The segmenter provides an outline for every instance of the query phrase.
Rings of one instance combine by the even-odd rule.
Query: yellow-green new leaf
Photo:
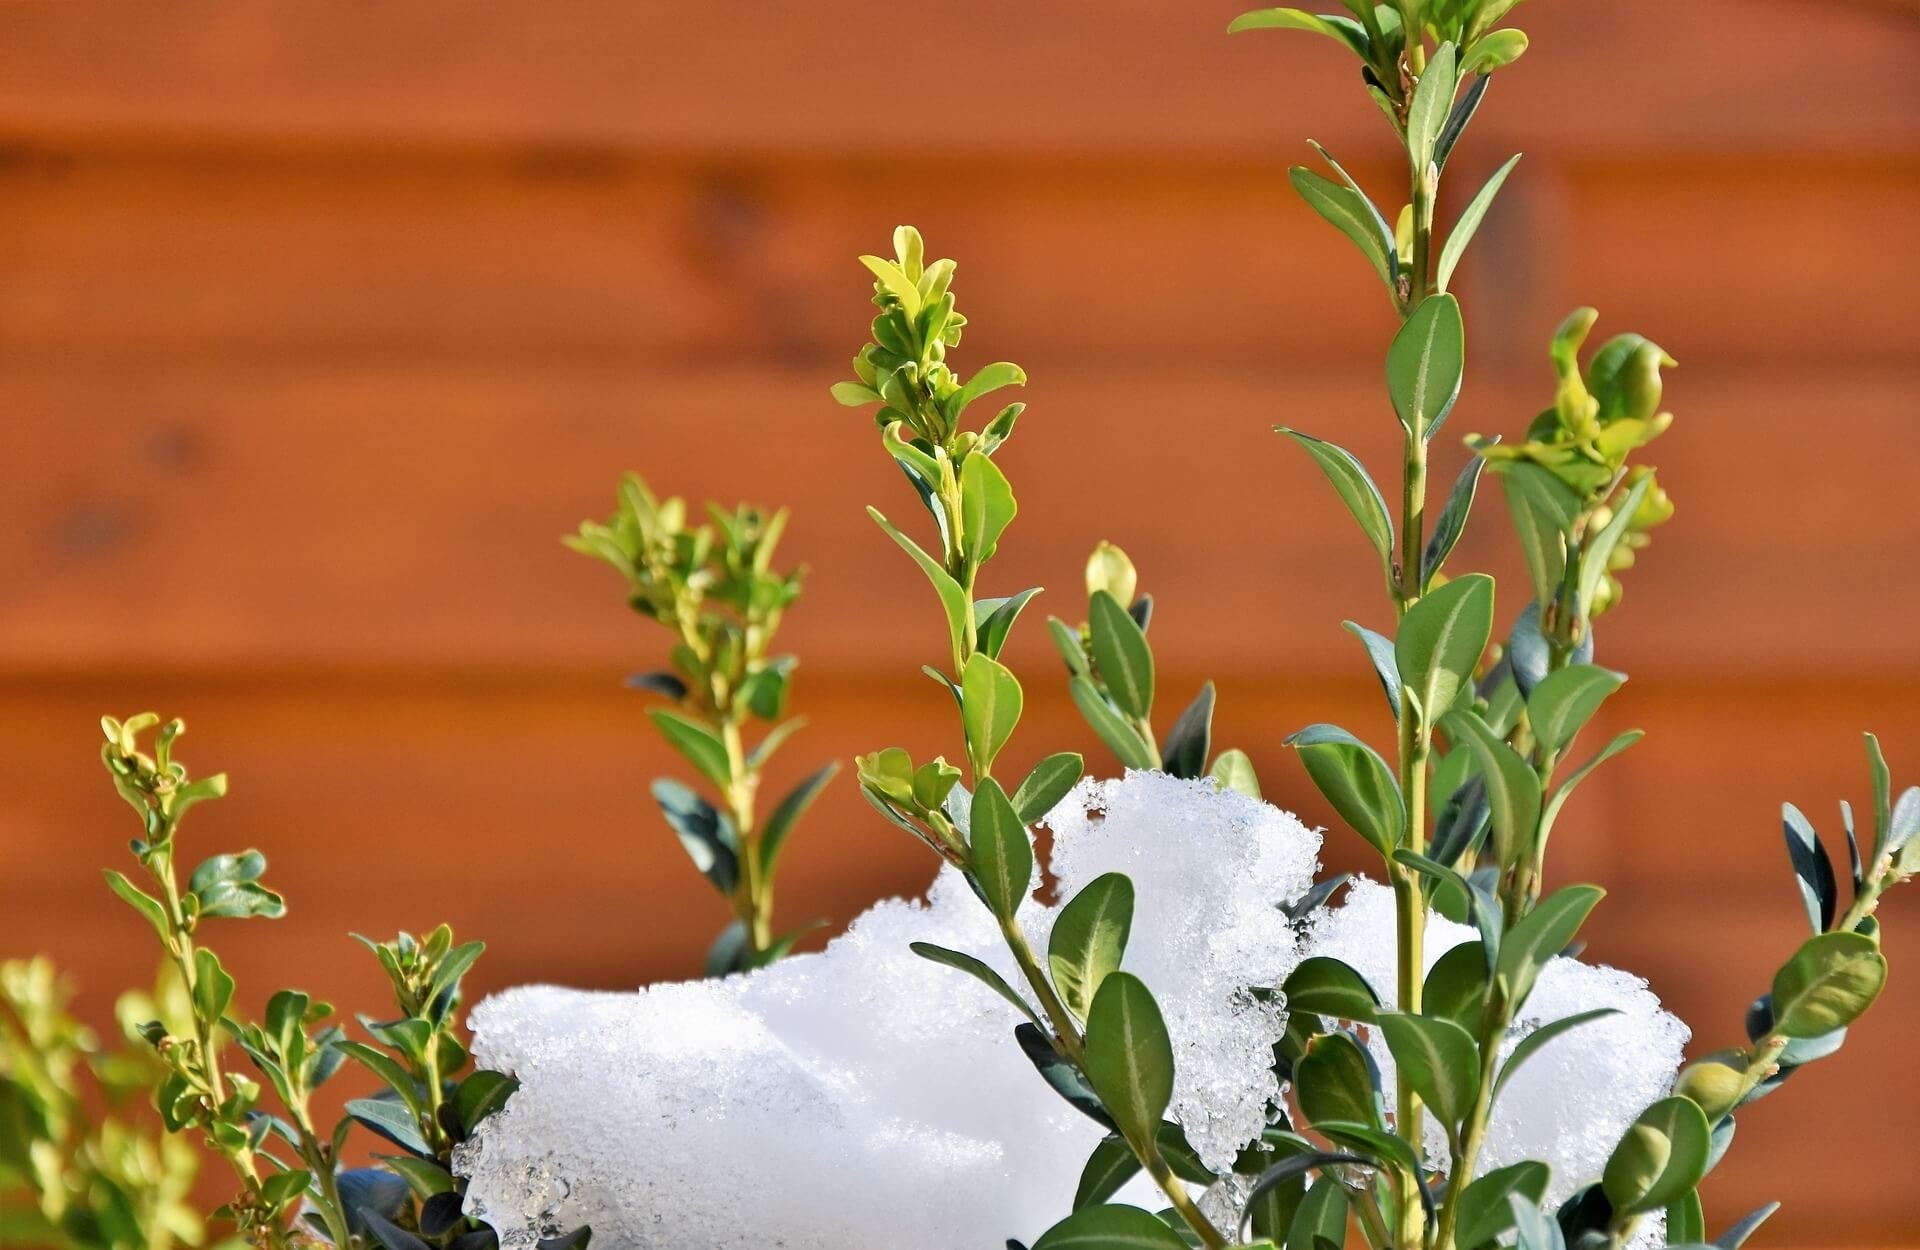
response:
[[[963,671],[961,685],[964,731],[976,772],[986,772],[1015,729],[1022,711],[1023,697],[1021,685],[1009,669],[979,651],[968,658]]]
[[[967,456],[960,473],[962,530],[961,545],[970,566],[977,568],[993,556],[999,539],[1014,518],[1017,507],[1009,482],[995,463],[983,453]]]

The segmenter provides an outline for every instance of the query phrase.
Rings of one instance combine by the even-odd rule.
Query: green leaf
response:
[[[1502,1064],[1494,1085],[1494,1095],[1496,1099],[1510,1076],[1523,1064],[1553,1040],[1583,1024],[1618,1013],[1615,1008],[1598,1008],[1574,1014],[1542,1025],[1521,1040]]]
[[[189,891],[198,894],[219,883],[240,883],[257,881],[265,872],[267,865],[264,855],[257,850],[252,849],[238,854],[219,854],[204,861],[194,870],[188,885]]]
[[[950,422],[956,422],[970,404],[980,397],[1008,386],[1025,385],[1028,377],[1020,366],[1007,362],[994,362],[976,371],[946,404],[946,416]]]
[[[1478,1095],[1480,1065],[1478,1047],[1466,1029],[1451,1020],[1400,1013],[1382,1013],[1377,1022],[1400,1071],[1427,1102],[1452,1135],[1469,1114]]]
[[[1312,956],[1302,961],[1286,979],[1283,986],[1288,1011],[1305,1012],[1360,1023],[1373,1023],[1379,1015],[1380,1001],[1377,993],[1361,973],[1342,961],[1328,956]]]
[[[1343,233],[1362,251],[1390,292],[1394,292],[1397,251],[1391,234],[1381,229],[1378,215],[1365,197],[1302,166],[1295,166],[1288,173],[1296,191],[1315,212]]]
[[[1049,617],[1047,622],[1050,637],[1067,668],[1070,676],[1085,677],[1090,672],[1080,632],[1057,617]]]
[[[1332,39],[1367,59],[1366,33],[1350,20],[1318,16],[1293,8],[1269,8],[1246,12],[1235,18],[1228,27],[1229,34],[1261,29],[1291,29],[1320,34]]]
[[[974,956],[926,942],[917,941],[909,944],[909,949],[924,959],[963,971],[980,981],[1016,1007],[1037,1026],[1041,1024],[1039,1017],[1021,996],[993,968]]]
[[[1012,803],[1022,823],[1031,825],[1043,819],[1064,798],[1084,773],[1084,760],[1078,753],[1060,752],[1042,759],[1021,782],[1012,796]]]
[[[1427,723],[1432,725],[1452,706],[1462,687],[1472,682],[1474,671],[1490,639],[1494,607],[1494,582],[1485,574],[1471,574],[1455,579],[1414,603],[1401,622],[1395,642],[1395,658],[1402,685]]]
[[[1506,29],[1492,32],[1471,44],[1461,66],[1461,76],[1476,73],[1485,75],[1511,64],[1522,56],[1529,46],[1528,35],[1517,29]]]
[[[1422,1012],[1428,1015],[1451,1020],[1472,1033],[1480,1029],[1488,985],[1488,957],[1483,943],[1468,941],[1451,948],[1437,959],[1426,975],[1422,997]]]
[[[424,1159],[433,1160],[435,1156],[432,1148],[421,1134],[413,1116],[402,1103],[389,1099],[368,1098],[348,1101],[344,1106],[348,1116],[363,1127],[407,1151]]]
[[[1519,856],[1529,853],[1543,813],[1540,779],[1527,761],[1493,733],[1475,713],[1462,710],[1448,713],[1439,724],[1457,746],[1471,751],[1479,763],[1481,774],[1486,780],[1492,816],[1492,838],[1495,857],[1502,866],[1516,863]]]
[[[1527,698],[1528,719],[1535,739],[1548,753],[1557,753],[1566,748],[1603,703],[1626,680],[1625,675],[1588,664],[1574,664],[1551,673],[1533,689]]]
[[[1710,1128],[1700,1106],[1683,1097],[1669,1097],[1653,1104],[1627,1130],[1605,1166],[1601,1187],[1617,1215],[1639,1214],[1661,1209],[1692,1191],[1706,1173],[1710,1146]]]
[[[992,777],[980,780],[971,809],[969,866],[986,902],[1002,920],[1012,918],[1031,890],[1034,864],[1033,851],[1026,830],[1001,786]]]
[[[1435,146],[1450,112],[1458,85],[1457,56],[1454,44],[1443,42],[1430,58],[1414,92],[1407,114],[1406,142],[1415,178],[1424,176],[1435,155]]]
[[[1053,983],[1063,1002],[1076,1016],[1085,1019],[1104,979],[1119,968],[1128,939],[1134,906],[1134,888],[1129,878],[1119,873],[1106,873],[1092,881],[1062,907],[1049,939],[1048,961]]]
[[[1015,622],[1028,601],[1040,592],[1039,587],[1024,590],[1010,597],[978,600],[974,606],[976,622],[976,647],[997,660]]]
[[[1888,851],[1892,833],[1891,783],[1889,770],[1876,735],[1867,732],[1863,737],[1868,758],[1874,801],[1874,821],[1873,860],[1877,862]]]
[[[342,1053],[370,1071],[398,1095],[417,1118],[422,1105],[418,1085],[405,1067],[385,1052],[359,1041],[345,1040],[336,1044]]]
[[[1022,711],[1023,699],[1021,686],[1011,671],[983,653],[975,652],[967,661],[962,675],[963,721],[968,747],[977,772],[986,772],[1016,727]]]
[[[1099,1205],[1078,1210],[1050,1228],[1033,1243],[1032,1250],[1187,1250],[1187,1243],[1167,1224],[1157,1216],[1141,1208],[1121,1205]]]
[[[1577,607],[1582,620],[1588,616],[1593,599],[1606,575],[1611,557],[1626,535],[1629,524],[1654,481],[1652,474],[1641,478],[1627,493],[1607,525],[1585,542],[1579,566]]]
[[[731,894],[739,882],[737,834],[730,819],[689,788],[672,779],[660,778],[652,784],[651,791],[665,818],[698,870],[723,894]]]
[[[1400,714],[1401,696],[1401,682],[1395,658],[1393,641],[1381,634],[1351,621],[1344,621],[1342,627],[1359,639],[1365,649],[1386,697],[1391,713],[1397,721]]]
[[[1318,724],[1302,730],[1286,741],[1298,751],[1311,779],[1342,819],[1382,854],[1391,856],[1403,833],[1406,822],[1406,807],[1393,774],[1383,759],[1367,745],[1337,726]]]
[[[1092,594],[1089,602],[1091,645],[1098,672],[1112,700],[1121,713],[1135,720],[1143,720],[1150,716],[1154,694],[1154,659],[1144,631],[1127,610],[1104,589]]]
[[[1370,1057],[1351,1035],[1342,1031],[1314,1036],[1295,1068],[1295,1094],[1310,1124],[1346,1122],[1377,1128],[1385,1127],[1377,1073]]]
[[[1578,514],[1579,500],[1569,488],[1544,467],[1523,461],[1500,471],[1504,490],[1538,604],[1550,604],[1558,601],[1565,571],[1566,538]]]
[[[1387,381],[1393,404],[1404,428],[1412,435],[1429,439],[1440,428],[1458,398],[1464,371],[1464,328],[1459,305],[1452,296],[1443,294],[1426,298],[1401,327],[1390,346],[1387,359]]]
[[[1470,242],[1503,184],[1521,157],[1517,154],[1507,161],[1481,188],[1463,211],[1442,247],[1436,270],[1436,288],[1443,292],[1447,290],[1452,277]]]
[[[1547,803],[1542,819],[1543,826],[1551,826],[1577,785],[1604,762],[1634,745],[1645,736],[1644,731],[1630,730],[1619,735],[1597,754],[1573,772],[1555,791]]]
[[[1213,682],[1208,681],[1179,717],[1164,739],[1161,751],[1164,769],[1170,776],[1192,780],[1204,774],[1211,745],[1211,730],[1216,694]]]
[[[1817,935],[1807,941],[1774,977],[1772,992],[1774,1017],[1773,1032],[1791,1039],[1813,1039],[1848,1026],[1871,1006],[1883,988],[1887,974],[1887,963],[1874,940],[1858,932],[1843,931]]]
[[[455,1091],[452,1103],[456,1117],[465,1132],[470,1135],[485,1118],[501,1108],[519,1088],[519,1080],[507,1074],[487,1069],[477,1069],[460,1082]]]
[[[1085,1074],[1124,1137],[1141,1148],[1154,1141],[1172,1093],[1174,1078],[1174,1054],[1159,1007],[1143,982],[1127,972],[1112,972],[1102,982],[1088,1011],[1085,1041]]]
[[[1496,983],[1505,980],[1508,1006],[1517,1013],[1545,964],[1573,941],[1582,923],[1606,893],[1600,887],[1585,884],[1564,887],[1546,898],[1508,930],[1501,943],[1496,970]]]
[[[1420,585],[1423,593],[1442,567],[1463,533],[1475,499],[1479,482],[1486,464],[1485,458],[1475,455],[1464,465],[1453,486],[1423,551]]]
[[[732,769],[727,748],[721,736],[708,727],[668,708],[648,708],[647,713],[671,745],[690,761],[703,776],[723,789],[732,783]]]
[[[881,396],[863,383],[847,381],[832,384],[830,391],[833,398],[843,406],[859,407],[882,402]]]
[[[1739,1250],[1755,1231],[1778,1211],[1781,1205],[1778,1201],[1765,1204],[1744,1216],[1712,1243],[1716,1250]]]
[[[1360,526],[1389,574],[1393,567],[1393,526],[1382,493],[1357,458],[1339,446],[1282,426],[1275,431],[1293,439],[1309,453]]]
[[[166,909],[158,900],[144,893],[122,874],[114,870],[103,870],[103,875],[112,890],[146,919],[163,943],[168,941],[170,928]]]
[[[1257,799],[1263,796],[1251,759],[1243,750],[1233,748],[1221,752],[1215,759],[1208,774],[1222,790],[1232,791]]]
[[[967,595],[941,564],[926,553],[910,538],[895,528],[878,509],[868,507],[868,514],[920,567],[936,590],[947,619],[952,651],[957,656],[965,654],[966,628],[969,604]]]
[[[1088,677],[1076,676],[1070,680],[1069,688],[1071,696],[1087,722],[1126,768],[1140,770],[1153,769],[1154,763],[1151,751],[1136,729],[1118,714]]]
[[[784,796],[763,823],[760,835],[760,860],[763,873],[771,876],[785,840],[797,822],[818,795],[837,774],[840,768],[839,761],[830,761],[803,780]]]
[[[202,919],[217,917],[278,919],[286,914],[285,900],[281,895],[253,881],[216,881],[193,895],[198,900],[199,914]]]
[[[960,473],[962,531],[961,538],[962,550],[971,568],[978,568],[994,555],[999,539],[1014,518],[1017,508],[1011,487],[1003,473],[991,459],[982,453],[967,456]]]
[[[1509,1197],[1517,1194],[1536,1207],[1541,1203],[1550,1179],[1550,1170],[1546,1164],[1536,1161],[1526,1161],[1490,1171],[1473,1180],[1460,1195],[1455,1246],[1472,1248],[1490,1243],[1514,1227],[1515,1219]]]
[[[1129,1145],[1117,1135],[1109,1135],[1097,1145],[1084,1166],[1073,1202],[1074,1211],[1105,1202],[1141,1171],[1142,1164]]]
[[[203,947],[194,951],[195,977],[193,1000],[196,1013],[203,1021],[216,1022],[221,1020],[231,1002],[235,988],[235,981],[224,969],[213,951]]]
[[[1312,1185],[1301,1202],[1286,1235],[1288,1250],[1320,1250],[1343,1247],[1348,1226],[1350,1202],[1346,1185],[1323,1178],[1321,1182]],[[1346,1154],[1331,1154],[1320,1157],[1319,1164],[1333,1164],[1352,1161],[1375,1165],[1373,1160]],[[1268,1170],[1272,1174],[1283,1164]]]
[[[1831,927],[1837,907],[1838,889],[1831,860],[1811,824],[1800,810],[1791,803],[1785,803],[1782,810],[1785,838],[1792,865],[1813,933],[1818,935]]]
[[[1705,1244],[1707,1239],[1705,1228],[1703,1206],[1697,1189],[1689,1192],[1666,1209],[1666,1236],[1669,1246],[1697,1246]]]

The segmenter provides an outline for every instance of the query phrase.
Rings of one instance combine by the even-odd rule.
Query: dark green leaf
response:
[[[1306,450],[1333,486],[1375,550],[1385,570],[1391,572],[1394,563],[1393,548],[1393,527],[1385,501],[1378,487],[1356,457],[1339,446],[1282,426],[1276,426],[1276,431],[1293,439]]]
[[[689,760],[701,774],[723,789],[731,783],[732,769],[727,748],[720,736],[709,727],[669,709],[656,707],[648,709],[648,714],[671,745]]]
[[[1516,1013],[1530,991],[1541,968],[1573,940],[1583,922],[1606,892],[1593,885],[1574,885],[1560,889],[1540,902],[1533,910],[1516,922],[1503,938],[1496,967],[1496,978],[1507,982],[1507,1002]]]
[[[1037,1026],[1041,1023],[1039,1017],[1020,995],[1016,993],[998,972],[974,956],[926,942],[909,943],[909,949],[915,954],[932,962],[960,970],[976,978],[1017,1008]]]
[[[145,918],[163,942],[167,942],[170,926],[165,908],[158,900],[144,893],[122,874],[114,870],[103,870],[103,875],[112,890]]]
[[[1288,1009],[1360,1023],[1373,1023],[1379,1015],[1380,1001],[1377,993],[1360,972],[1340,960],[1325,956],[1312,956],[1302,961],[1287,978],[1283,986]]]
[[[1384,1114],[1377,1070],[1364,1048],[1348,1033],[1339,1031],[1314,1037],[1295,1067],[1295,1095],[1310,1124],[1349,1122],[1376,1128],[1384,1127]]]
[[[1029,825],[1039,822],[1062,801],[1084,773],[1084,760],[1078,753],[1060,752],[1042,759],[1022,781],[1012,796],[1012,803],[1021,821]]]
[[[1070,681],[1069,688],[1073,700],[1090,726],[1127,769],[1146,770],[1155,767],[1151,752],[1136,729],[1117,713],[1089,678],[1077,675]]]
[[[360,1214],[370,1232],[385,1250],[433,1250],[428,1244],[415,1235],[400,1228],[370,1208],[362,1208]]]
[[[1411,695],[1427,724],[1434,724],[1452,707],[1462,687],[1468,685],[1491,636],[1494,605],[1494,580],[1483,574],[1469,574],[1451,581],[1415,603],[1402,619],[1395,643],[1396,663],[1404,690]]]
[[[1705,1115],[1695,1103],[1683,1097],[1669,1097],[1653,1104],[1629,1127],[1606,1164],[1601,1184],[1608,1202],[1620,1214],[1637,1214],[1661,1209],[1691,1191],[1707,1172],[1710,1132]]]
[[[1778,1201],[1768,1203],[1753,1211],[1738,1221],[1712,1243],[1719,1250],[1739,1250],[1755,1231],[1778,1211],[1781,1205]]]
[[[1091,646],[1098,672],[1116,707],[1127,717],[1140,721],[1150,716],[1154,695],[1154,659],[1143,629],[1107,591],[1098,590],[1089,601]]]
[[[1583,1024],[1618,1013],[1615,1008],[1596,1008],[1558,1019],[1542,1025],[1522,1038],[1502,1064],[1494,1085],[1495,1099],[1509,1078],[1519,1067],[1553,1040]]]
[[[771,875],[788,834],[817,796],[841,769],[838,761],[831,761],[810,775],[788,792],[765,820],[760,835],[760,856],[763,872]]]
[[[1139,1146],[1153,1141],[1173,1092],[1174,1054],[1159,1007],[1143,982],[1127,972],[1112,972],[1102,982],[1088,1012],[1085,1045],[1086,1075],[1122,1134]]]
[[[470,1135],[485,1118],[502,1107],[519,1087],[518,1080],[507,1074],[486,1069],[478,1069],[461,1081],[452,1099],[455,1114],[464,1131]]]
[[[1509,1195],[1518,1195],[1536,1207],[1543,1199],[1551,1175],[1547,1165],[1537,1161],[1526,1161],[1490,1171],[1473,1180],[1460,1195],[1455,1245],[1462,1247],[1476,1247],[1492,1242],[1515,1226]]]
[[[1141,1162],[1127,1143],[1117,1135],[1109,1135],[1097,1145],[1084,1166],[1073,1202],[1074,1211],[1105,1202],[1142,1170]]]
[[[1209,680],[1179,717],[1167,735],[1162,747],[1163,768],[1170,776],[1186,779],[1196,779],[1205,774],[1211,747],[1211,726],[1215,700],[1215,685]]]
[[[1159,1217],[1141,1208],[1121,1205],[1098,1205],[1078,1210],[1046,1231],[1033,1244],[1032,1250],[1187,1250],[1186,1243]]]
[[[345,1107],[347,1114],[357,1123],[405,1150],[424,1159],[435,1160],[434,1151],[422,1135],[414,1118],[404,1104],[389,1099],[369,1098],[348,1101]]]
[[[1477,1032],[1481,1025],[1488,984],[1488,965],[1486,952],[1481,944],[1469,941],[1453,947],[1436,960],[1426,977],[1422,997],[1422,1011],[1427,1015],[1449,1019],[1471,1032]]]
[[[1527,698],[1528,720],[1536,740],[1547,752],[1556,753],[1566,748],[1603,703],[1626,680],[1624,675],[1589,664],[1574,664],[1551,673],[1533,688]]]
[[[1604,762],[1635,744],[1645,736],[1644,731],[1632,730],[1619,735],[1597,754],[1578,768],[1556,789],[1546,805],[1542,820],[1545,826],[1550,827],[1578,784]]]
[[[1478,1094],[1480,1065],[1477,1044],[1465,1028],[1449,1019],[1384,1012],[1377,1021],[1400,1071],[1450,1131],[1466,1119]]]
[[[1436,288],[1445,292],[1465,251],[1502,185],[1521,157],[1516,153],[1483,186],[1464,210],[1443,244],[1436,270]]]
[[[1822,933],[1832,926],[1838,903],[1838,886],[1829,856],[1809,821],[1795,805],[1786,802],[1782,808],[1785,838],[1792,866],[1813,933]]]
[[[998,782],[990,778],[982,780],[974,796],[971,812],[969,867],[987,903],[1002,920],[1012,918],[1031,891],[1034,863],[1032,847],[1025,827]]]
[[[1296,166],[1289,170],[1289,177],[1296,191],[1313,210],[1349,238],[1361,251],[1390,292],[1394,291],[1397,269],[1397,250],[1391,235],[1380,228],[1379,217],[1365,197],[1302,166]]]
[[[1011,597],[979,600],[975,602],[976,644],[979,650],[994,658],[998,658],[1014,624],[1027,603],[1040,592],[1040,587],[1026,589]]]
[[[1388,350],[1387,381],[1393,404],[1404,428],[1412,435],[1429,439],[1441,427],[1458,397],[1464,370],[1464,327],[1458,302],[1451,296],[1443,294],[1427,297],[1401,327]]]
[[[1531,849],[1543,810],[1539,776],[1513,748],[1497,738],[1478,716],[1468,711],[1454,711],[1441,718],[1440,725],[1459,748],[1472,751],[1487,784],[1494,853],[1499,865],[1510,865]]]
[[[631,675],[624,680],[623,684],[630,689],[645,690],[660,694],[676,702],[683,700],[689,689],[681,678],[669,671],[653,671]]]
[[[1118,1133],[1118,1128],[1085,1076],[1069,1061],[1056,1050],[1047,1033],[1034,1023],[1024,1023],[1015,1027],[1015,1038],[1024,1053],[1045,1081],[1070,1105],[1109,1131]]]
[[[1405,805],[1391,770],[1376,752],[1342,729],[1329,725],[1312,725],[1289,738],[1288,743],[1296,748],[1312,780],[1343,820],[1383,855],[1390,855],[1401,838],[1406,820]]]
[[[1400,676],[1396,665],[1393,641],[1378,633],[1352,621],[1345,621],[1342,626],[1361,641],[1383,690],[1392,714],[1397,722],[1400,714],[1401,694]]]
[[[1572,490],[1545,468],[1525,461],[1504,468],[1500,474],[1537,603],[1557,602],[1565,572],[1567,536],[1579,511],[1579,501]]]
[[[737,834],[730,820],[699,795],[677,781],[661,777],[652,784],[652,793],[664,816],[697,868],[721,893],[731,895],[738,883]]]
[[[1485,458],[1475,455],[1464,465],[1453,486],[1424,548],[1420,578],[1420,586],[1423,593],[1441,568],[1464,532],[1477,492],[1478,485],[1486,464]]]

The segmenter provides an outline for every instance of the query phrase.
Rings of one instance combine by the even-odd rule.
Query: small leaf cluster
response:
[[[802,571],[778,572],[772,562],[789,514],[742,505],[730,512],[709,503],[710,524],[688,527],[686,506],[680,498],[659,499],[636,473],[622,479],[617,510],[606,523],[585,522],[565,542],[571,549],[608,563],[627,578],[632,608],[675,632],[670,669],[636,674],[627,683],[668,700],[648,713],[661,735],[715,789],[717,804],[677,779],[661,778],[651,788],[662,815],[704,878],[727,900],[735,916],[710,947],[705,970],[715,976],[762,966],[786,954],[807,928],[776,935],[773,929],[774,888],[780,853],[800,817],[839,769],[832,761],[792,788],[762,822],[755,811],[764,768],[779,746],[805,723],[786,714],[796,657],[770,650],[783,615],[801,593]],[[750,750],[743,740],[743,727],[754,720],[769,728]]]
[[[1588,620],[1619,602],[1622,592],[1617,574],[1632,566],[1649,541],[1649,531],[1673,517],[1674,506],[1648,466],[1628,466],[1629,455],[1667,431],[1674,417],[1660,409],[1663,392],[1662,368],[1676,364],[1662,348],[1637,334],[1618,335],[1595,352],[1582,374],[1579,351],[1598,315],[1591,309],[1579,309],[1566,320],[1555,335],[1551,353],[1559,379],[1555,403],[1532,421],[1524,442],[1510,446],[1472,437],[1468,442],[1502,479],[1539,603],[1547,605],[1547,622],[1564,621],[1568,637],[1577,638]]]
[[[1366,0],[1340,0],[1345,14],[1315,14],[1296,8],[1267,8],[1245,12],[1229,25],[1229,33],[1267,29],[1297,30],[1320,34],[1348,48],[1362,63],[1365,86],[1370,96],[1402,138],[1414,138],[1420,125],[1413,85],[1428,62],[1424,44],[1428,40],[1459,50],[1459,74],[1486,74],[1517,61],[1527,50],[1529,40],[1522,30],[1498,28],[1519,0],[1402,0],[1394,5]]]
[[[152,1087],[161,1073],[153,1052],[129,1033],[129,1044],[108,1046],[68,1013],[71,989],[46,958],[0,962],[0,1242],[68,1250],[157,1250],[204,1244],[207,1227],[191,1201],[198,1165],[197,1153],[178,1137],[156,1133],[132,1102]],[[177,979],[163,978],[154,995],[126,994],[115,1015],[151,1018],[156,999],[166,999],[173,1014],[186,1011]]]
[[[1154,655],[1147,636],[1155,602],[1150,595],[1137,593],[1138,575],[1132,562],[1121,548],[1104,541],[1097,545],[1086,566],[1087,620],[1076,627],[1051,616],[1048,623],[1055,646],[1068,669],[1070,695],[1085,720],[1125,768],[1146,770],[1157,769],[1187,780],[1210,775],[1223,787],[1260,798],[1259,784],[1248,755],[1235,747],[1211,756],[1216,689],[1210,680],[1184,709],[1163,738],[1157,738],[1152,723],[1155,683]]]
[[[294,988],[274,992],[257,1022],[237,1013],[235,981],[214,951],[199,941],[202,921],[213,918],[279,918],[285,902],[260,882],[267,861],[255,850],[203,860],[182,890],[174,864],[182,816],[196,802],[226,794],[225,774],[195,781],[171,750],[184,724],[144,714],[123,721],[105,718],[102,757],[118,791],[142,816],[144,836],[131,844],[155,894],[108,870],[111,889],[154,928],[179,987],[177,1008],[134,1026],[160,1059],[152,1096],[169,1133],[193,1132],[234,1170],[241,1192],[214,1212],[251,1246],[272,1250],[320,1244],[350,1250],[498,1250],[495,1232],[463,1215],[463,1189],[451,1173],[451,1153],[516,1087],[508,1076],[483,1070],[458,1077],[470,1060],[458,1035],[461,982],[485,948],[479,942],[456,943],[444,924],[420,940],[403,933],[391,942],[360,941],[377,957],[393,988],[396,1018],[358,1020],[374,1044],[349,1038],[330,1005]],[[348,1100],[345,1116],[324,1130],[314,1113],[314,1094],[351,1059],[385,1086],[371,1097]],[[376,1168],[341,1168],[350,1132],[358,1124],[401,1150]],[[227,1066],[228,1046],[239,1048],[260,1080]],[[157,726],[152,755],[143,750],[141,736]],[[584,1228],[555,1245],[584,1246]]]

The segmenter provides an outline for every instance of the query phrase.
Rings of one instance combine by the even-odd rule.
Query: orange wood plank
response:
[[[1063,3],[1040,7],[1000,0],[952,11],[840,0],[780,12],[719,13],[697,1],[573,4],[558,21],[550,7],[525,0],[476,9],[443,1],[399,9],[364,2],[320,11],[286,1],[134,9],[105,24],[52,0],[29,0],[0,10],[0,130],[10,133],[118,134],[270,142],[592,145],[708,154],[824,151],[878,158],[917,153],[1295,149],[1304,131],[1343,145],[1384,137],[1343,53],[1307,35],[1225,37],[1224,26],[1245,4]],[[1759,152],[1913,145],[1920,131],[1913,63],[1920,31],[1905,15],[1880,6],[1810,4],[1795,0],[1620,0],[1604,9],[1542,4],[1523,16],[1536,48],[1501,87],[1502,106],[1487,124],[1514,146],[1546,127],[1575,145],[1641,154],[1650,149]],[[926,81],[939,83],[940,107],[885,107]]]

